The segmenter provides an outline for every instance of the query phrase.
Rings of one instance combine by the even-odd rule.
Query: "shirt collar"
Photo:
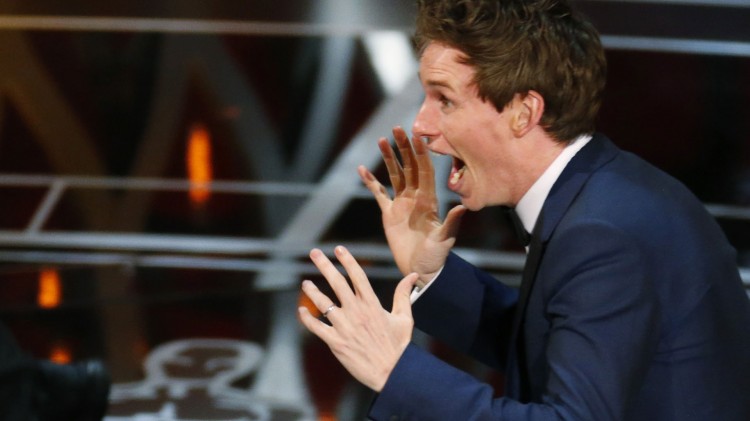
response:
[[[544,203],[552,187],[568,163],[578,151],[592,139],[592,135],[582,135],[575,139],[565,147],[562,151],[519,201],[515,208],[516,212],[528,233],[531,233],[540,213]]]

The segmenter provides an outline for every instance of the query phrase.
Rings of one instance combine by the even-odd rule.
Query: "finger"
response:
[[[319,289],[312,281],[308,280],[304,280],[302,283],[301,288],[304,293],[318,310],[322,315],[330,306],[335,304],[335,302],[321,291]]]
[[[336,333],[333,327],[319,320],[311,314],[307,308],[303,307],[298,307],[298,317],[301,323],[311,332],[328,344],[333,340]]]
[[[397,314],[407,315],[411,317],[411,293],[416,283],[420,279],[417,273],[411,273],[402,279],[397,286],[395,290],[393,300],[392,313]]]
[[[392,187],[393,187],[395,194],[402,192],[405,186],[404,173],[400,163],[399,163],[391,146],[387,139],[381,138],[378,142],[379,148],[388,172]]]
[[[417,182],[420,190],[431,197],[435,197],[435,184],[434,167],[427,147],[421,139],[418,139],[413,142],[418,168]]]
[[[379,300],[374,292],[366,274],[356,260],[346,248],[342,246],[336,246],[335,251],[337,258],[341,263],[345,269],[352,283],[355,293],[367,302],[377,302],[379,305]]]
[[[360,165],[358,168],[358,173],[364,184],[372,194],[381,210],[387,209],[391,202],[391,198],[387,190],[366,167]]]
[[[450,238],[455,238],[459,227],[462,216],[467,212],[467,208],[462,205],[457,205],[450,210],[444,219],[443,224],[440,228],[438,241],[444,241]]]
[[[412,145],[405,131],[400,127],[395,127],[392,131],[401,155],[405,184],[406,182],[405,188],[415,190],[418,186],[418,163],[416,159]]]
[[[351,302],[353,300],[354,296],[353,292],[345,278],[322,251],[318,249],[313,249],[310,253],[310,258],[321,273],[326,279],[343,307],[347,302]]]

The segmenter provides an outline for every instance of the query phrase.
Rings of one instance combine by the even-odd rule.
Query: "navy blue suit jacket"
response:
[[[739,278],[735,253],[712,216],[683,185],[634,155],[620,150],[603,136],[597,135],[571,160],[550,192],[535,230],[539,259],[522,282],[522,295],[451,253],[439,278],[413,306],[417,327],[507,375],[505,396],[496,397],[492,388],[414,345],[409,345],[371,408],[370,417],[376,420],[599,420],[678,421],[695,420],[750,421],[750,303]]]

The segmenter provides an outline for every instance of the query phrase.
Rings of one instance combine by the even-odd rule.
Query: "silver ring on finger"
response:
[[[328,314],[337,307],[335,304],[331,304],[323,313],[322,316],[325,318],[327,318]]]

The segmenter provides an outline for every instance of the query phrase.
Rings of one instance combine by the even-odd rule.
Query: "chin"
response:
[[[485,205],[480,203],[475,202],[468,198],[461,198],[461,204],[470,211],[476,211],[480,210],[485,207]]]

